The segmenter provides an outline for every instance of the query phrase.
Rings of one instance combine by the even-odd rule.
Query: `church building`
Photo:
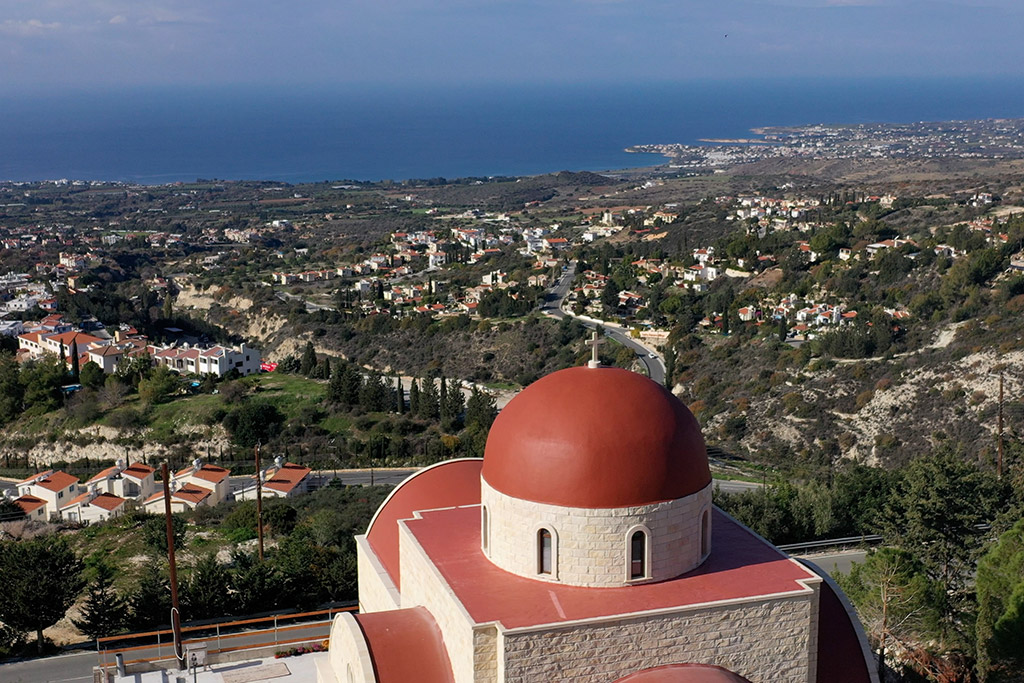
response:
[[[483,459],[450,460],[419,471],[396,488],[378,510],[365,535],[357,537],[360,613],[339,615],[332,626],[329,656],[318,661],[318,683],[438,683],[571,681],[581,683],[877,683],[878,677],[861,626],[838,588],[821,570],[789,557],[712,505],[712,482],[701,427],[682,401],[645,376],[593,363],[556,372],[530,385],[509,403],[491,427]]]

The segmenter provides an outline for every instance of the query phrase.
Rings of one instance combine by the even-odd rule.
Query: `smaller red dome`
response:
[[[617,680],[615,683],[751,683],[747,679],[721,667],[710,665],[688,664],[674,664],[648,669]]]
[[[528,386],[504,408],[492,426],[486,445],[482,477],[493,489],[515,498],[569,507],[588,508],[612,508],[645,505],[684,497],[702,490],[711,480],[704,442],[698,422],[682,402],[661,385],[637,373],[609,367],[575,367],[553,373]]]

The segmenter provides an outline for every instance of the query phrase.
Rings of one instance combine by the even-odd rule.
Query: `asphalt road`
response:
[[[92,669],[97,663],[97,656],[95,652],[81,652],[42,659],[11,663],[0,665],[0,681],[7,683],[89,683],[93,682]]]
[[[95,650],[47,658],[0,665],[0,682],[5,683],[91,683],[93,668],[100,660]],[[200,642],[206,642],[211,650],[220,647],[255,647],[273,645],[277,642],[273,632],[262,631],[223,638],[219,646],[216,638],[195,639]],[[330,622],[316,622],[278,633],[278,640],[306,639],[312,641],[329,637]],[[125,660],[143,659],[158,657],[173,657],[173,647],[165,643],[160,649],[155,646],[125,653]],[[113,661],[113,654],[108,658]]]
[[[812,561],[823,571],[834,577],[838,574],[848,574],[855,563],[862,563],[868,553],[864,550],[855,549],[824,553],[806,554],[794,556]]]
[[[627,347],[634,351],[646,368],[649,376],[652,380],[660,384],[664,384],[665,378],[665,368],[662,358],[652,349],[639,343],[622,330],[608,326],[602,326],[605,335],[618,343]],[[542,313],[558,318],[571,317],[576,318],[580,323],[589,328],[596,328],[597,324],[581,319],[563,310],[562,305],[569,291],[575,276],[577,263],[572,261],[557,281],[549,290],[541,309]]]
[[[320,474],[327,478],[339,478],[344,485],[397,485],[421,468],[381,469],[322,470]],[[761,484],[752,482],[718,479],[713,479],[714,485],[726,493],[737,493],[749,490],[760,488]],[[250,477],[230,477],[232,490],[244,483],[252,482]]]

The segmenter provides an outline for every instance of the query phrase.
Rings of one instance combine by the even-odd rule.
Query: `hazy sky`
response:
[[[675,80],[777,76],[1024,76],[1024,2],[1020,0],[949,0],[945,2],[901,0],[275,0],[1,0],[0,13],[0,87],[132,84],[232,84],[467,83]]]

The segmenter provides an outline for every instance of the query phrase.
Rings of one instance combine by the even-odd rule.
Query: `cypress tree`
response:
[[[73,340],[71,348],[71,374],[74,382],[78,382],[80,377],[80,367],[79,352],[77,340]]]
[[[317,359],[315,350],[311,341],[307,341],[305,348],[300,361],[300,373],[308,378],[312,374],[317,364]]]
[[[404,395],[400,376],[395,378],[396,386],[396,393],[395,395],[397,412],[400,414],[404,414],[406,410]]]
[[[323,361],[323,367],[321,373],[321,378],[327,380],[331,379],[332,373],[332,369],[329,357],[325,357]]]
[[[418,416],[420,412],[420,397],[419,382],[418,378],[414,377],[411,380],[409,396],[409,412],[414,416]]]
[[[328,400],[334,403],[339,403],[344,401],[344,393],[346,369],[343,364],[333,371],[330,377],[327,390],[327,394]]]

